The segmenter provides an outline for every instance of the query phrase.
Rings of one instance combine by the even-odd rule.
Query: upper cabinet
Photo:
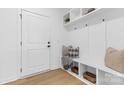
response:
[[[84,26],[84,27],[88,25],[88,26],[91,25],[97,24],[102,22],[105,21],[106,21],[122,17],[124,17],[124,8],[73,8],[71,9],[67,12],[65,14],[63,18],[64,23],[63,21],[65,27],[73,27],[75,29],[78,24],[82,27]]]

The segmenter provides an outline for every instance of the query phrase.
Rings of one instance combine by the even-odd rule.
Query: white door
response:
[[[45,70],[49,69],[49,49],[48,44],[50,40],[49,35],[49,31],[51,30],[49,26],[49,17],[45,16],[42,16],[30,13],[31,12],[27,12],[23,10],[22,13],[22,76],[28,75],[31,74]]]

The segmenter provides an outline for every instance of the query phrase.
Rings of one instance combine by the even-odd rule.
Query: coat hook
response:
[[[89,24],[85,24],[86,28],[88,25]]]
[[[105,20],[106,19],[102,19],[103,23]]]
[[[77,27],[74,27],[74,30],[77,30]]]

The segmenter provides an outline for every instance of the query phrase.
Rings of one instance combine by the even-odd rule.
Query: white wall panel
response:
[[[107,47],[111,47],[119,49],[124,49],[124,18],[121,18],[107,22]]]
[[[91,62],[94,62],[94,64],[98,64],[103,65],[104,64],[105,50],[105,46],[106,42],[105,39],[106,41],[105,36],[105,23],[100,23],[102,24],[99,24],[92,26],[89,27],[89,50],[90,54],[89,52],[90,56],[89,58]]]

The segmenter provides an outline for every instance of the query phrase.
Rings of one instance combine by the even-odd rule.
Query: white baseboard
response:
[[[55,70],[60,68],[62,67],[55,67],[57,68],[52,68],[47,70],[41,71],[37,73],[32,74],[21,77],[16,76],[5,79],[1,80],[0,83],[0,84],[4,84],[15,81],[21,79],[27,78],[30,77],[44,73],[49,72],[47,71]]]
[[[8,77],[10,78],[3,79],[0,81],[0,85],[5,84],[10,82],[15,81],[19,79],[18,76],[14,76],[12,77]]]
[[[42,71],[28,75],[21,77],[19,78],[22,79],[30,77],[44,73],[50,71],[50,69],[48,69],[43,71]]]
[[[44,73],[45,73],[49,71],[54,70],[61,68],[62,67],[55,67],[57,68],[53,68],[46,70],[35,73],[21,77],[20,79],[22,79],[30,77]]]
[[[56,67],[54,68],[49,69],[51,70],[55,70],[60,68],[62,67]]]

